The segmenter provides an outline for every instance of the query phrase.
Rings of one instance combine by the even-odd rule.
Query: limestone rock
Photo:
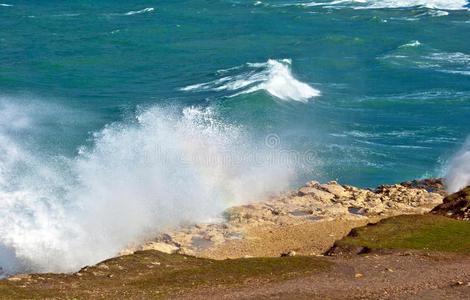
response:
[[[142,250],[155,250],[169,254],[176,253],[179,248],[173,245],[164,243],[162,242],[149,242],[142,246]]]
[[[322,222],[332,220],[367,220],[381,218],[402,214],[420,214],[428,212],[434,207],[442,202],[443,196],[437,192],[441,181],[431,180],[422,182],[412,182],[408,184],[386,185],[380,186],[375,189],[362,189],[350,186],[343,186],[334,181],[324,184],[314,181],[308,182],[297,191],[287,191],[280,194],[271,196],[261,202],[242,205],[229,208],[223,214],[224,222],[212,224],[204,223],[185,226],[168,230],[157,237],[151,242],[145,244],[141,249],[153,249],[168,253],[180,253],[190,255],[196,255],[213,247],[232,241],[251,238],[246,233],[255,228],[288,226],[304,224],[308,222]]]

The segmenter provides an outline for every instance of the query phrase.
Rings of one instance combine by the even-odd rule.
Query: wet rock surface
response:
[[[427,178],[429,179],[415,180],[401,183],[401,186],[402,185],[408,188],[413,188],[424,189],[429,192],[437,193],[443,196],[447,196],[447,191],[446,193],[444,178]]]

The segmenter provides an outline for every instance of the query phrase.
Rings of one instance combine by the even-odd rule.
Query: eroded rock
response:
[[[350,186],[343,186],[334,181],[324,184],[314,181],[307,182],[305,186],[296,191],[286,191],[276,196],[272,196],[261,202],[238,206],[227,209],[223,214],[224,222],[212,224],[205,223],[182,227],[167,231],[141,247],[141,249],[153,249],[168,253],[179,253],[191,255],[195,255],[209,248],[235,240],[250,239],[250,235],[244,234],[252,228],[263,227],[274,228],[282,226],[295,225],[311,222],[321,222],[335,220],[367,220],[387,217],[402,214],[420,214],[428,212],[434,207],[442,202],[443,196],[439,193],[429,192],[430,186],[437,190],[440,181],[430,180],[405,184],[380,186],[376,189],[362,189]]]
[[[161,242],[148,242],[142,246],[142,250],[155,250],[169,254],[176,253],[179,249],[180,248],[173,245]]]

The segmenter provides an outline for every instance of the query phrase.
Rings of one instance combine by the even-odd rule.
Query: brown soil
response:
[[[329,271],[311,276],[266,284],[254,284],[241,289],[218,289],[188,296],[187,298],[198,299],[206,299],[210,298],[219,299],[291,299],[470,299],[470,258],[455,255],[429,254],[415,251],[411,252],[391,251],[393,254],[357,256],[352,258],[338,257],[332,259],[336,265]]]
[[[388,250],[364,255],[310,258],[301,256],[271,259],[243,259],[228,261],[214,261],[174,255],[161,254],[156,251],[146,251],[106,261],[94,267],[88,267],[75,274],[37,274],[18,276],[12,279],[0,281],[0,299],[181,299],[470,299],[470,256],[448,253],[430,253],[413,250]]]

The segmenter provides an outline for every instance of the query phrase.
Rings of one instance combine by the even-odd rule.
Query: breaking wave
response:
[[[215,110],[190,107],[183,109],[151,107],[140,111],[128,121],[111,124],[93,135],[93,144],[79,148],[78,154],[71,158],[41,154],[15,137],[37,125],[35,115],[8,101],[0,99],[0,177],[0,267],[4,274],[23,272],[68,272],[115,255],[130,243],[138,243],[160,229],[186,222],[206,221],[230,206],[252,200],[272,192],[277,192],[286,188],[296,171],[284,162],[267,159],[274,150],[252,140],[243,128],[220,121]],[[50,111],[54,116],[58,111]]]
[[[276,60],[271,59],[264,63],[248,63],[245,65],[225,70],[220,70],[216,73],[223,76],[215,80],[209,82],[192,85],[182,88],[183,91],[216,91],[214,92],[226,91],[230,92],[229,97],[233,97],[238,95],[251,93],[262,90],[268,92],[269,94],[282,100],[291,100],[305,102],[309,99],[320,95],[320,91],[316,90],[306,83],[299,81],[292,75],[290,59]]]
[[[351,6],[355,8],[368,8],[372,9],[395,8],[422,7],[432,9],[455,10],[461,10],[468,9],[469,2],[466,0],[397,0],[337,0],[339,1],[323,2],[312,2],[302,5],[309,6],[329,6],[331,7],[338,6],[342,7],[347,6]]]

